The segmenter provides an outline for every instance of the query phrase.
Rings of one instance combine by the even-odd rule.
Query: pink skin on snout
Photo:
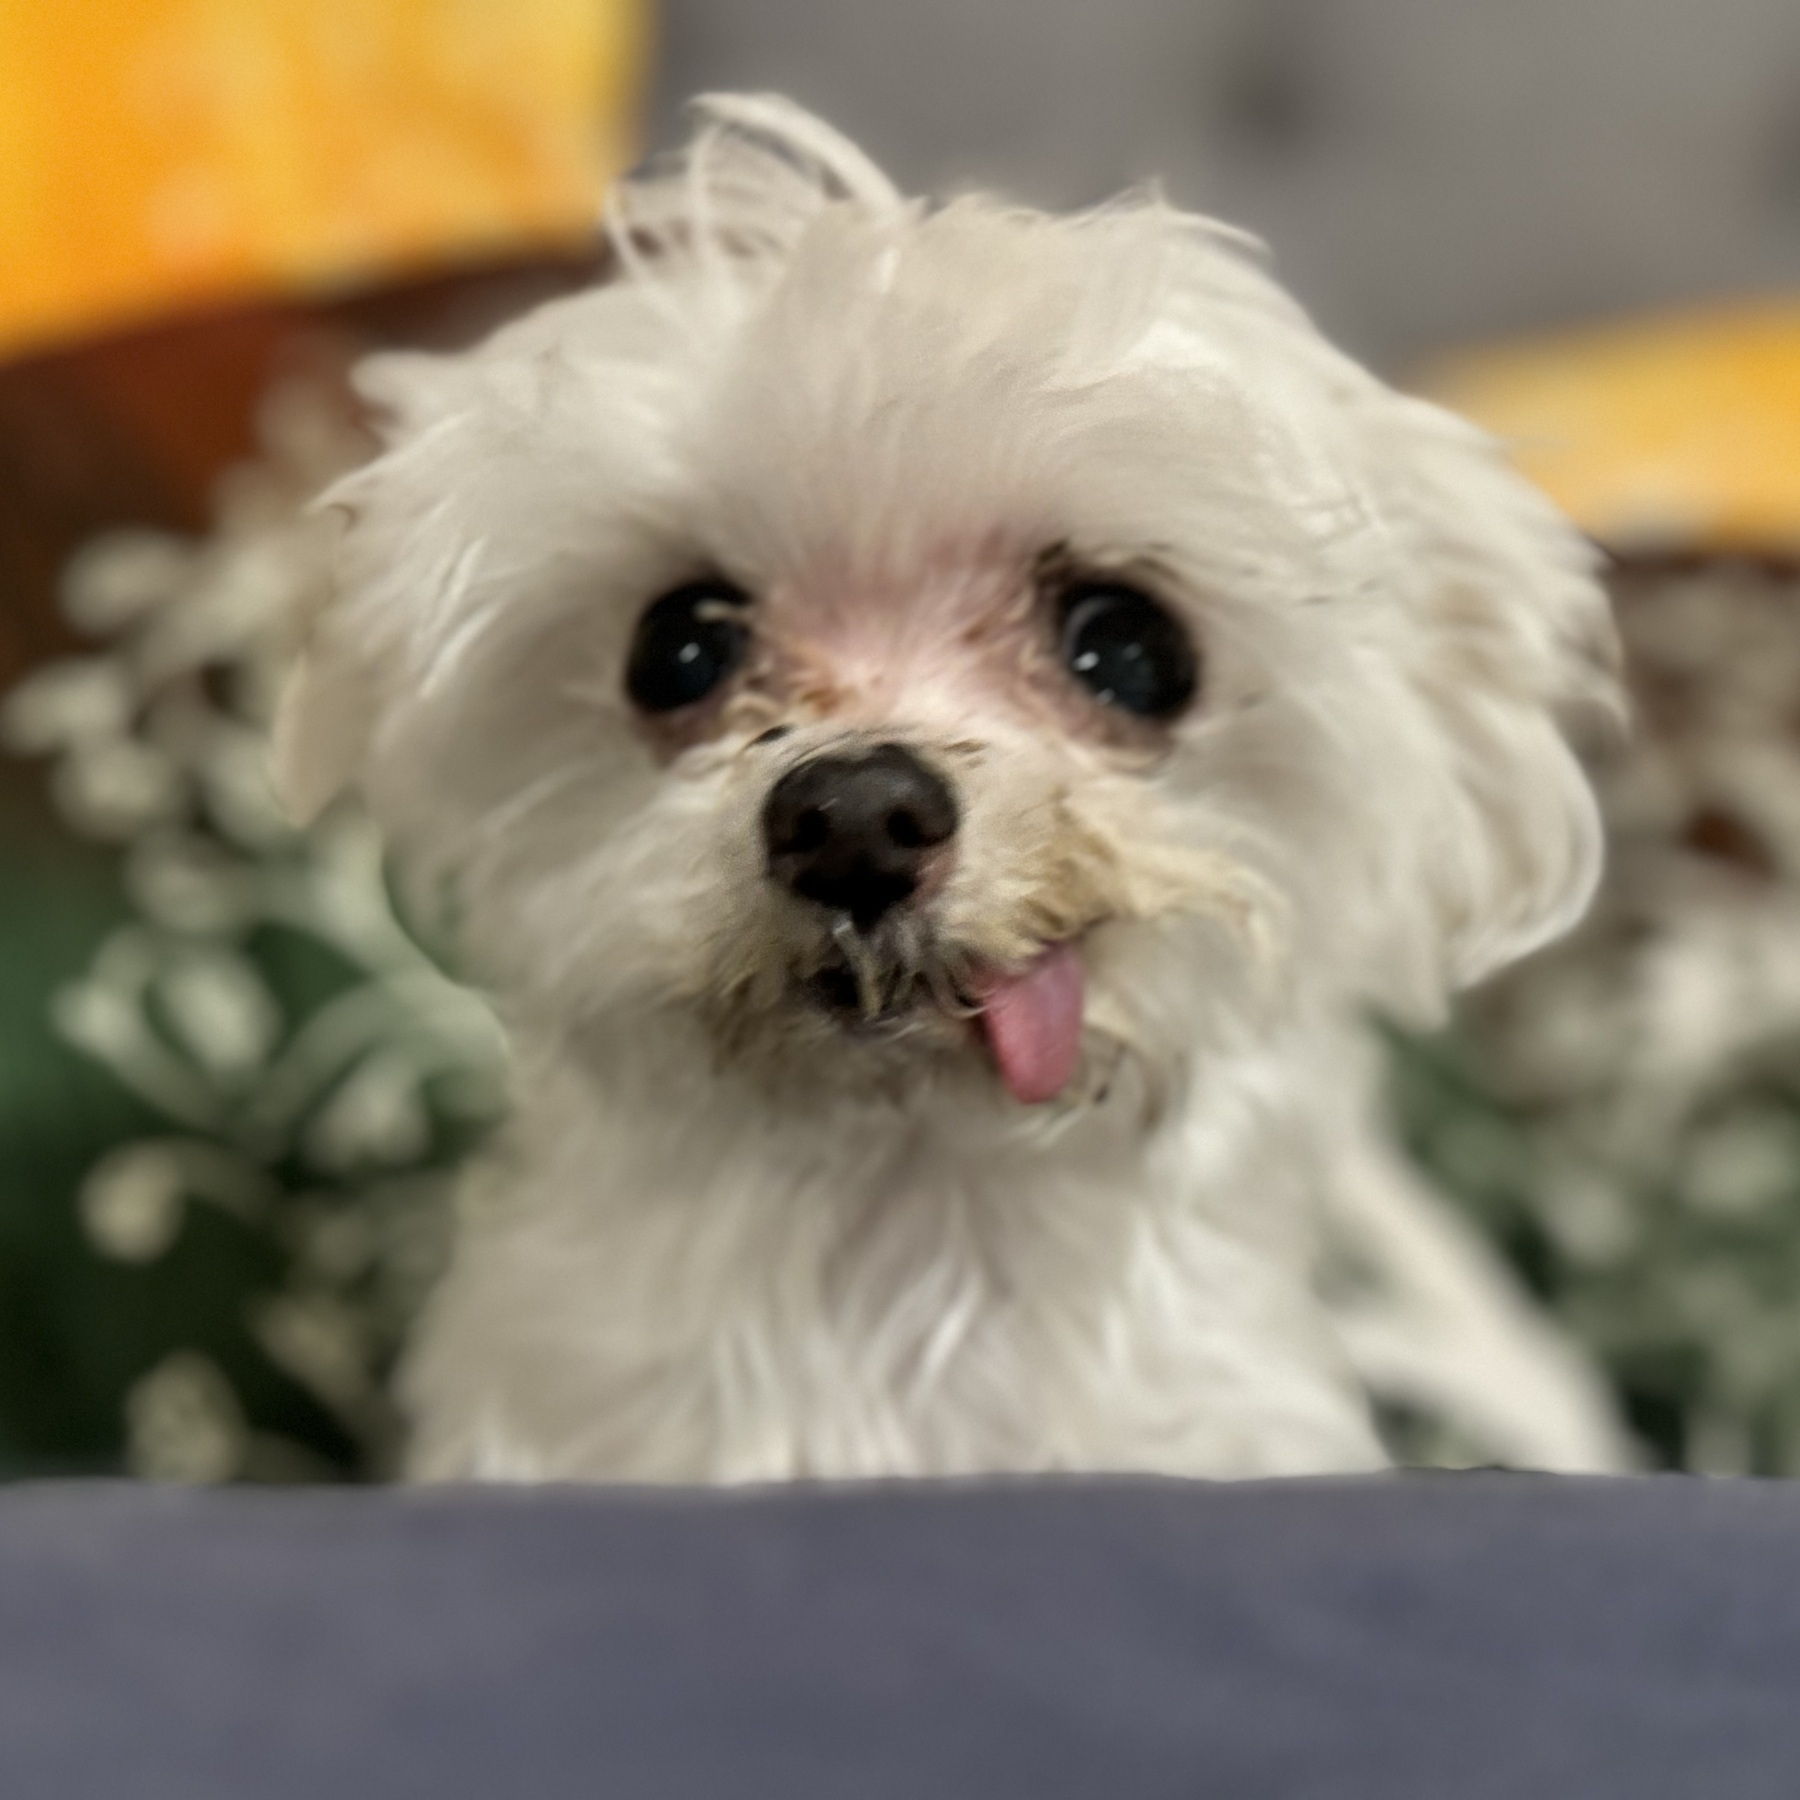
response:
[[[1036,643],[1036,602],[1027,568],[1018,559],[992,556],[940,559],[907,578],[876,578],[822,567],[771,592],[765,600],[764,631],[770,657],[758,683],[774,690],[778,699],[854,728],[879,729],[897,720],[1033,712],[1042,705],[1030,672]]]

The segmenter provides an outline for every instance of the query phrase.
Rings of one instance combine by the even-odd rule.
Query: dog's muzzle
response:
[[[856,755],[820,755],[794,766],[774,785],[765,804],[762,820],[769,875],[796,895],[850,920],[862,933],[915,895],[932,864],[941,859],[959,827],[959,808],[949,784],[901,744],[882,743]]]

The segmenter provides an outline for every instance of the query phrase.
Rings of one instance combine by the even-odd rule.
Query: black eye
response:
[[[1073,586],[1062,599],[1062,657],[1069,671],[1103,703],[1146,718],[1168,718],[1180,712],[1192,699],[1197,685],[1198,665],[1194,646],[1180,623],[1160,604],[1136,589],[1121,584],[1093,582]]]
[[[695,703],[711,693],[741,663],[750,637],[743,615],[749,604],[748,595],[720,578],[685,583],[652,603],[639,619],[631,647],[626,676],[626,688],[633,701],[646,712],[669,712]]]

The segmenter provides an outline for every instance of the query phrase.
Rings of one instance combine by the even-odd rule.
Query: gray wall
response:
[[[1282,272],[1329,329],[1365,353],[1394,364],[1447,341],[1704,295],[1800,285],[1800,0],[665,0],[655,130],[664,143],[679,133],[680,100],[711,86],[778,87],[847,127],[909,184],[938,187],[977,180],[1043,203],[1092,201],[1138,177],[1161,173],[1177,199],[1253,227],[1273,242]]]

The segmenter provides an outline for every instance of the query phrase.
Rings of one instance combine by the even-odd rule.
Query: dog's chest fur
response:
[[[501,1152],[471,1180],[459,1254],[421,1334],[406,1380],[419,1425],[414,1471],[432,1478],[726,1480],[1119,1468],[1199,1475],[1275,1474],[1379,1465],[1363,1399],[1344,1372],[1309,1287],[1305,1216],[1317,1152],[1293,1089],[1273,1084],[1271,1060],[1143,1132],[1129,1096],[1028,1131],[978,1094],[939,1095],[936,1105],[834,1107],[813,1118],[772,1113],[751,1090],[717,1079],[659,1105],[653,1078],[609,1090],[567,1063],[533,1078]]]

